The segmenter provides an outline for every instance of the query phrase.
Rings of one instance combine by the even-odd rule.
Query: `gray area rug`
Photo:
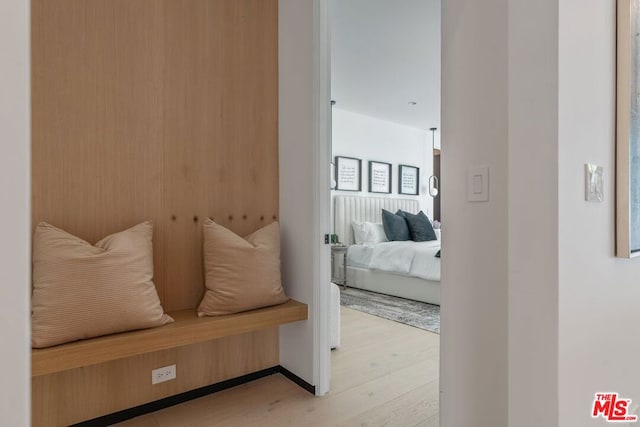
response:
[[[341,305],[376,316],[408,325],[439,334],[440,330],[440,308],[439,306],[392,296],[362,290],[353,288],[340,288],[340,295]]]

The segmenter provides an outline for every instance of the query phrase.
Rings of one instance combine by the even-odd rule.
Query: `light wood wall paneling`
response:
[[[154,221],[154,261],[156,265],[163,265],[164,218],[162,211],[163,148],[162,143],[162,76],[163,50],[159,40],[162,34],[159,3],[154,0],[93,0],[32,0],[32,171],[32,218],[34,226],[41,221],[49,222],[93,243],[105,236],[149,219]],[[162,298],[164,286],[162,269],[156,268],[154,281]]]
[[[278,329],[276,327],[250,333],[228,337],[216,340],[152,353],[32,378],[33,426],[59,426],[72,424],[139,405],[278,365]],[[151,384],[151,370],[176,363],[177,379],[154,385]]]
[[[197,305],[203,293],[202,256],[202,223],[208,217],[242,235],[246,235],[273,221],[278,214],[277,77],[277,0],[209,1],[189,1],[166,0],[165,5],[165,70],[164,87],[165,115],[163,123],[165,162],[164,208],[170,219],[165,236],[166,265],[165,274],[171,287],[167,289],[167,310],[179,310]]]
[[[104,236],[148,219],[154,220],[154,280],[166,310],[188,309],[197,306],[203,292],[202,251],[202,223],[207,216],[244,236],[278,218],[277,73],[277,0],[99,0],[88,2],[81,0],[33,0],[33,222],[47,221],[93,243]]]
[[[229,315],[198,318],[194,308],[170,313],[176,322],[161,327],[129,332],[94,338],[32,351],[32,376],[38,376],[134,356],[145,353],[173,348],[269,328],[274,326],[308,319],[308,310],[306,305],[290,299],[284,304]]]
[[[154,281],[167,312],[196,307],[203,291],[202,250],[202,222],[208,216],[244,236],[278,217],[277,74],[277,0],[32,0],[32,170],[32,222],[47,221],[93,243],[106,235],[150,219],[154,222]],[[215,340],[209,349],[198,344],[38,377],[33,380],[34,425],[45,425],[45,419],[61,425],[104,414],[161,397],[130,379],[144,376],[146,385],[151,367],[162,366],[174,352],[179,359],[178,376],[189,380],[185,387],[205,385],[277,364],[278,330],[274,328],[267,331]],[[163,397],[189,388],[169,389]]]

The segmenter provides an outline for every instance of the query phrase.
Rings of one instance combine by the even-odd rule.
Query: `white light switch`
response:
[[[489,168],[486,166],[481,166],[468,169],[467,200],[470,202],[481,202],[489,200]]]
[[[473,178],[473,184],[472,182],[473,188],[473,194],[481,194],[482,192],[483,186],[483,182],[482,175],[474,175]]]

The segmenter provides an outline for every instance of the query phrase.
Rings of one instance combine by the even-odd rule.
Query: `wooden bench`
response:
[[[65,344],[49,348],[32,350],[32,383],[34,404],[33,425],[68,425],[119,411],[260,370],[279,365],[277,343],[278,325],[308,319],[307,305],[291,299],[283,304],[231,315],[198,318],[195,309],[177,311],[169,313],[176,322],[161,327],[117,334]],[[151,386],[151,369],[177,363],[177,379]],[[254,350],[248,355],[247,348]],[[203,354],[212,356],[202,358]]]

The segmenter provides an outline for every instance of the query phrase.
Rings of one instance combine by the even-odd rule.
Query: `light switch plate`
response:
[[[489,166],[479,166],[468,169],[467,184],[467,200],[470,202],[484,202],[489,201]]]
[[[602,202],[604,199],[604,174],[603,167],[595,164],[586,163],[585,166],[585,200],[591,202]]]

